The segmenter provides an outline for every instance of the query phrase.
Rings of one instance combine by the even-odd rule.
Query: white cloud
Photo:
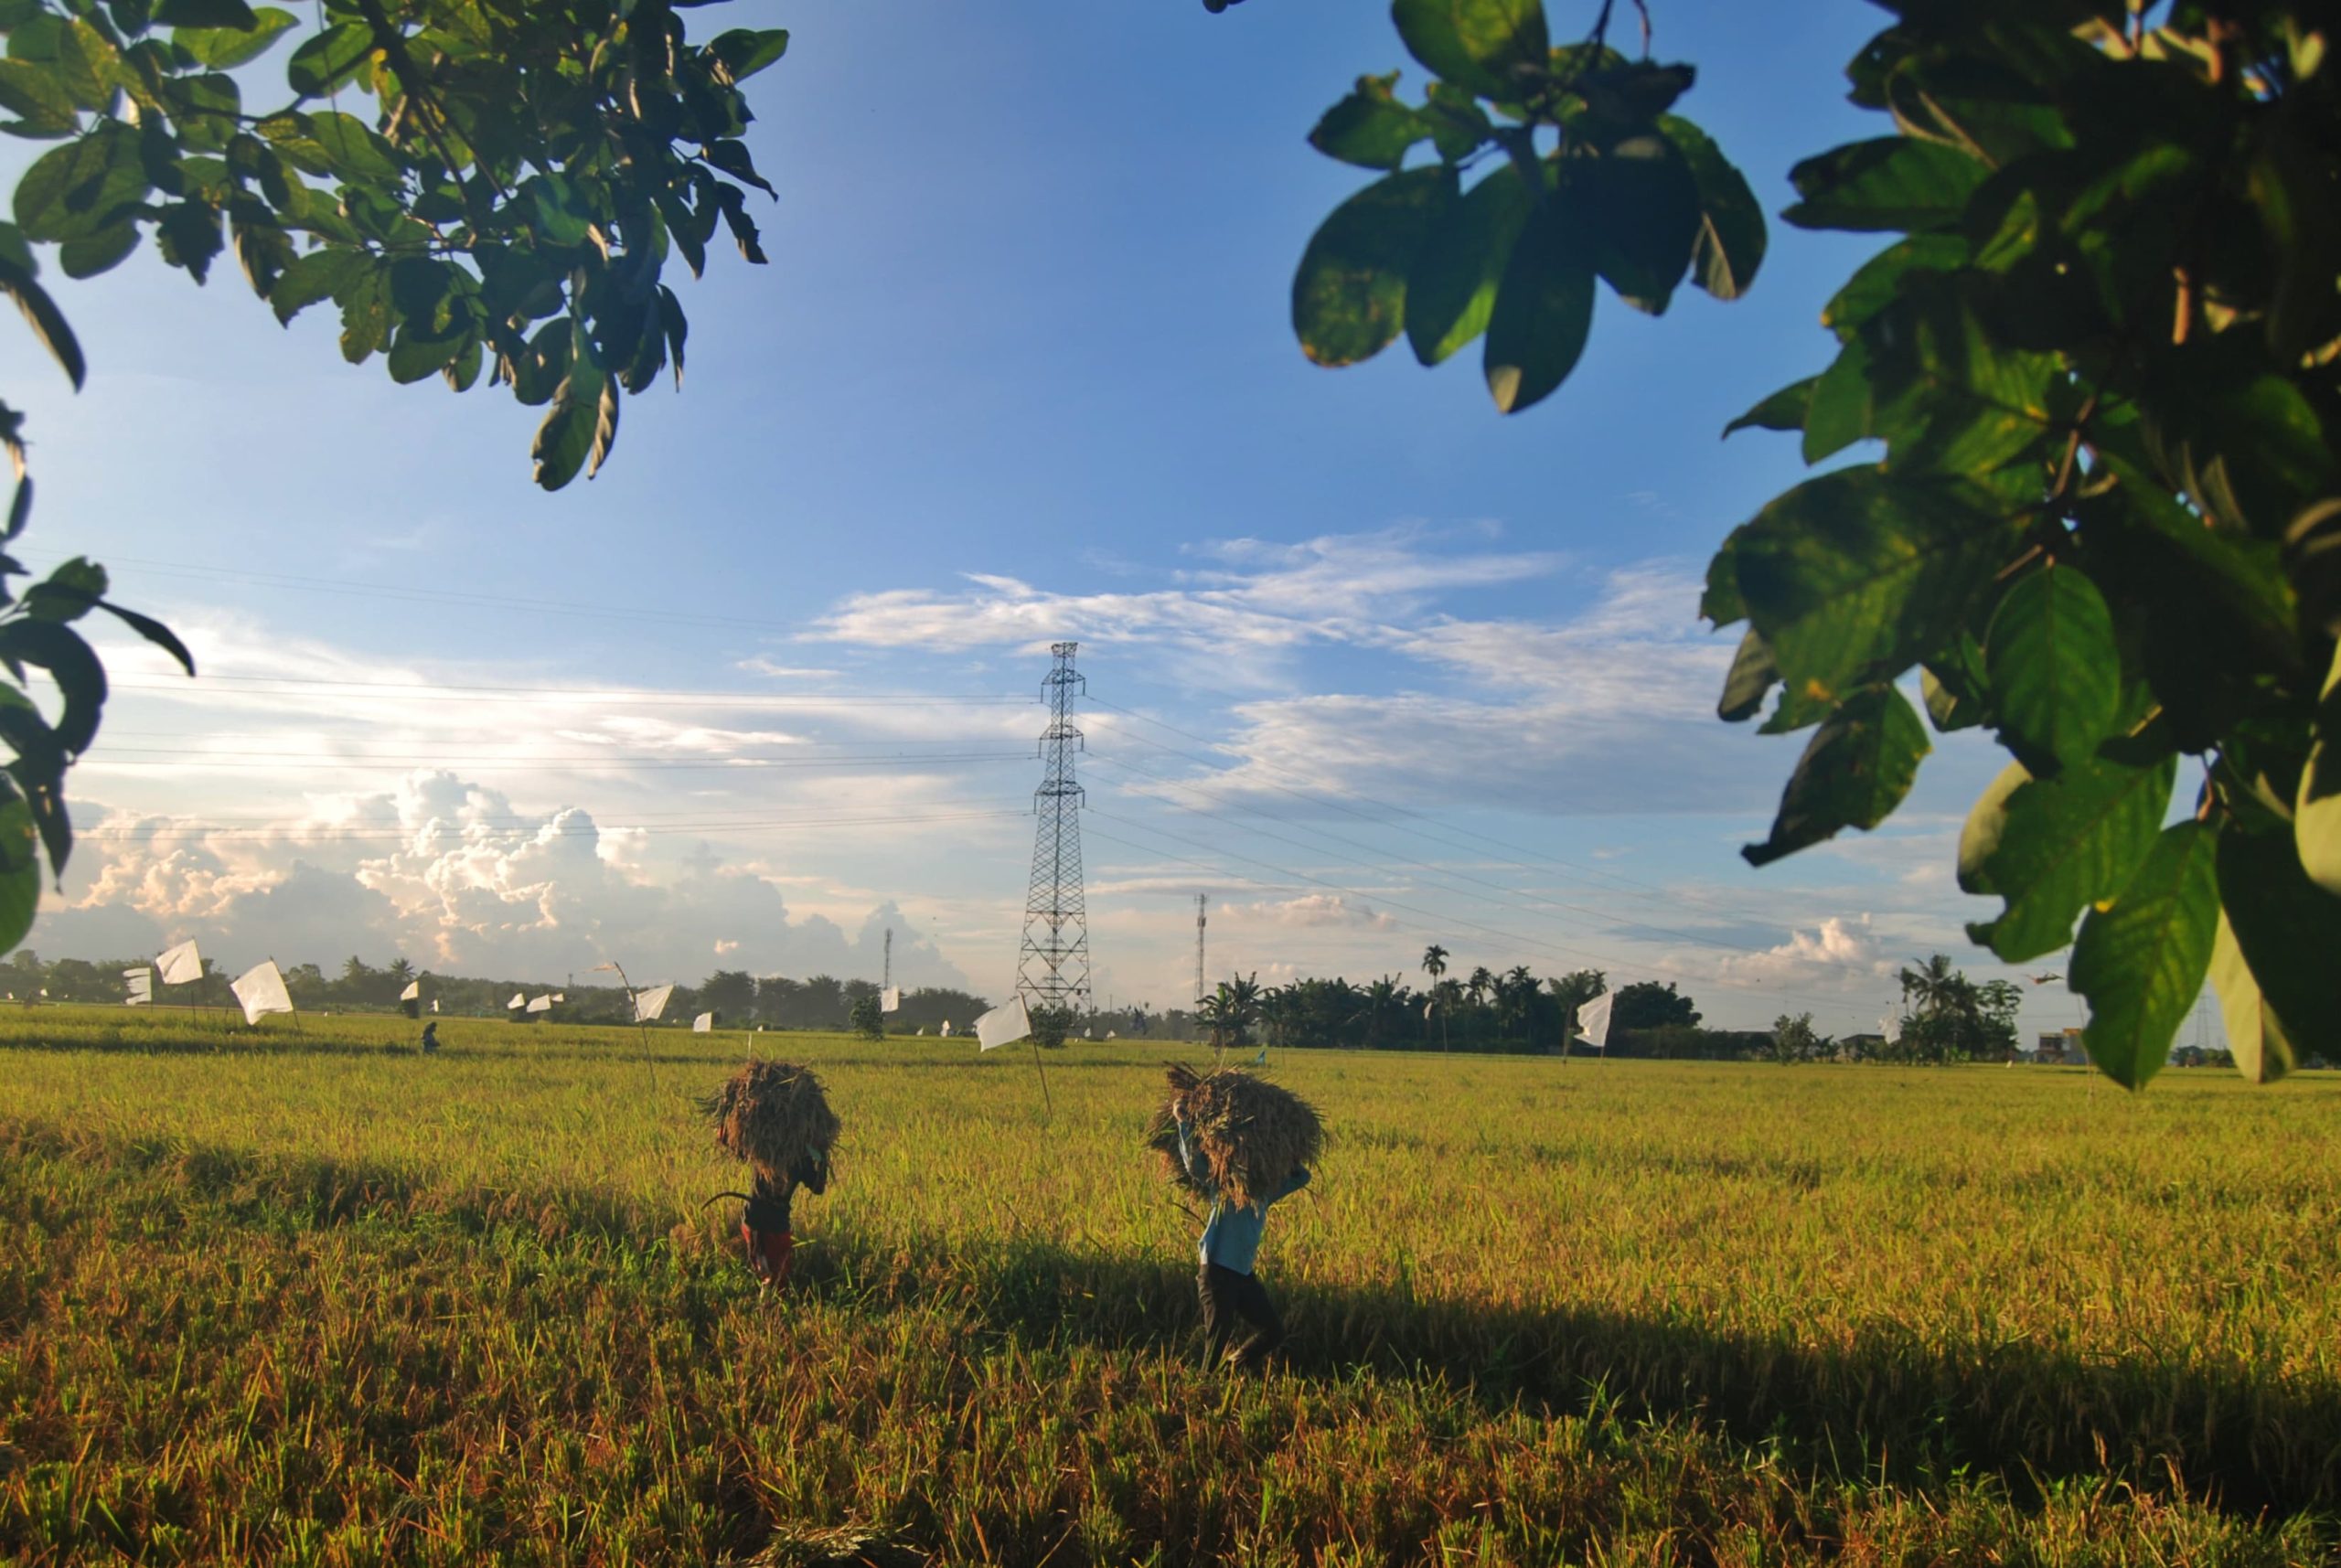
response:
[[[286,962],[326,961],[353,950],[379,959],[391,949],[439,972],[551,979],[615,956],[636,974],[698,979],[712,955],[759,973],[874,975],[885,928],[893,926],[896,974],[909,984],[966,985],[966,976],[886,903],[850,934],[825,915],[793,912],[776,882],[703,850],[655,872],[622,854],[606,857],[593,816],[574,806],[531,814],[497,791],[444,771],[415,771],[388,792],[337,797],[302,820],[254,831],[175,818],[117,814],[83,831],[73,865],[79,890],[37,923],[32,943],[130,942],[112,956],[192,935],[235,963],[271,955]]]
[[[1829,916],[1813,931],[1794,930],[1788,941],[1764,952],[1725,958],[1717,967],[1723,978],[1735,983],[1831,987],[1867,987],[1897,973],[1897,960],[1885,955],[1872,930],[1872,916],[1866,912],[1851,919]]]
[[[1225,903],[1218,912],[1219,920],[1233,924],[1264,924],[1294,927],[1349,927],[1382,930],[1395,929],[1396,923],[1389,915],[1375,911],[1363,902],[1339,894],[1311,893],[1283,900]]]

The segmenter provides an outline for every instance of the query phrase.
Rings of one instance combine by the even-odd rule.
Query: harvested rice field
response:
[[[1288,1052],[1269,1071],[1325,1117],[1316,1182],[1274,1211],[1260,1266],[1293,1331],[1288,1354],[1256,1380],[1198,1365],[1192,1217],[1144,1142],[1167,1064],[1207,1052],[1117,1042],[1049,1054],[1049,1115],[1027,1051],[978,1059],[965,1043],[623,1031],[445,1020],[439,1056],[414,1055],[403,1020],[311,1018],[254,1032],[163,1015],[45,1008],[0,1019],[0,1558],[13,1564],[211,1562],[298,1563],[2273,1563],[2333,1561],[2341,1538],[2341,1081],[2320,1072],[2262,1090],[2207,1071],[2174,1071],[2133,1097],[2075,1070],[1731,1065]],[[796,1285],[783,1300],[760,1293],[736,1247],[738,1179],[698,1108],[754,1045],[815,1067],[843,1125],[827,1197],[798,1199]]]

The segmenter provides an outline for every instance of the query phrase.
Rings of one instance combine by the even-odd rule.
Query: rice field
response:
[[[7,1563],[233,1562],[292,1563],[2286,1563],[2341,1558],[2341,1080],[2317,1073],[2260,1091],[2210,1072],[2172,1072],[2138,1097],[2061,1068],[1943,1071],[1280,1052],[1270,1072],[1321,1108],[1331,1134],[1312,1188],[1276,1210],[1260,1265],[1294,1335],[1280,1365],[1252,1381],[1198,1365],[1192,1216],[1142,1143],[1165,1063],[1208,1053],[1122,1042],[1049,1054],[1046,1107],[1029,1051],[978,1058],[965,1042],[627,1031],[443,1019],[441,1055],[420,1058],[403,1019],[274,1019],[259,1033],[166,1014],[49,1008],[0,1014],[0,1552]],[[780,1301],[759,1294],[732,1244],[738,1180],[693,1107],[754,1043],[814,1063],[846,1124],[828,1197],[797,1201],[797,1288]]]

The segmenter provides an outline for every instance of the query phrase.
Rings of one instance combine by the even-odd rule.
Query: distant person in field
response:
[[[759,1172],[743,1220],[742,1231],[751,1267],[760,1280],[775,1290],[786,1286],[793,1259],[792,1199],[799,1185],[817,1196],[825,1192],[827,1180],[826,1158],[818,1152],[801,1158],[788,1172],[786,1179],[776,1184]]]
[[[1285,1329],[1270,1298],[1254,1272],[1268,1206],[1305,1187],[1312,1178],[1305,1166],[1297,1168],[1277,1189],[1247,1205],[1232,1202],[1213,1183],[1210,1165],[1191,1138],[1185,1097],[1174,1094],[1170,1106],[1175,1124],[1181,1161],[1213,1207],[1201,1238],[1198,1289],[1205,1337],[1204,1365],[1209,1366],[1225,1358],[1245,1371],[1258,1369],[1285,1339]],[[1239,1318],[1254,1331],[1240,1347],[1230,1351],[1229,1345]]]
[[[436,1035],[436,1020],[426,1024],[422,1033],[421,1050],[423,1054],[435,1053],[439,1049],[439,1044]]]

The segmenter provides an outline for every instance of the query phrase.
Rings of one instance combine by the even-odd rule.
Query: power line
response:
[[[645,834],[652,836],[713,831],[740,832],[922,824],[1026,816],[1025,809],[1001,809],[858,816],[794,817],[764,819],[714,818],[700,822],[670,822],[647,826],[625,822],[595,821],[573,826],[549,816],[530,825],[514,824],[506,830],[536,837]],[[351,841],[397,841],[412,839],[428,829],[423,827],[313,828],[297,821],[273,827],[256,826],[212,827],[198,824],[144,825],[131,830],[110,832],[102,827],[84,831],[83,837],[103,842],[149,842],[182,836],[216,839],[296,838],[301,843]],[[442,825],[455,837],[474,824],[450,820]]]
[[[1565,912],[1594,920],[1615,923],[1610,915],[1579,906],[1537,898],[1491,880],[1387,851],[1301,823],[1293,824],[1298,830],[1427,871],[1437,877],[1458,879],[1491,891],[1534,912]],[[1633,921],[1631,924],[1693,944],[1760,955],[1768,950],[1736,943],[1701,937],[1644,921]],[[1207,787],[1146,769],[1125,759],[1098,756],[1094,760],[1141,772],[1172,787],[1212,795]],[[1310,845],[1244,824],[1245,830],[1299,848],[1325,853]],[[1336,854],[1336,858],[1376,870],[1384,869],[1379,864]],[[1174,801],[1167,803],[1208,816],[1213,813]],[[1234,809],[1267,816],[1238,802]],[[1468,894],[1463,889],[1448,886],[1438,891]]]
[[[1211,854],[1260,867],[1282,876],[1306,881],[1384,908],[1398,908],[1443,923],[1439,926],[1424,926],[1418,922],[1393,921],[1439,935],[1458,925],[1555,956],[1591,960],[1606,967],[1664,979],[1688,981],[1711,988],[1806,1002],[1813,1006],[1834,1008],[1850,1005],[1844,997],[1828,1000],[1693,975],[1687,971],[1627,963],[1588,950],[1539,941],[1511,932],[1409,904],[1384,895],[1370,894],[1339,883],[1116,816],[1093,806],[1090,815],[1198,848]],[[1164,853],[1143,845],[1128,845],[1147,854]]]
[[[1688,904],[1768,927],[1780,923],[1777,919],[1642,881],[1618,873],[1534,851],[1458,826],[1453,830],[1512,855],[1523,855],[1560,869],[1625,884],[1618,891],[1641,890],[1641,893],[1625,894]],[[1263,781],[1263,786],[1303,802],[1337,810],[1379,826],[1399,827],[1384,816],[1349,805],[1339,795],[1311,794]],[[1100,698],[1097,705],[1214,748],[1222,743]],[[1344,790],[1341,794],[1392,816],[1431,824],[1438,819],[1352,790]],[[1125,730],[1121,736],[1163,752],[1216,769],[1224,767],[1224,760],[1200,756]],[[1486,855],[1488,850],[1459,843],[1420,827],[1400,828],[1429,840],[1473,854]],[[1314,784],[1299,773],[1246,755],[1242,761],[1249,767]],[[1524,871],[1532,869],[1518,859],[1499,859],[1499,862]],[[1203,691],[1204,695],[1228,695]]]

